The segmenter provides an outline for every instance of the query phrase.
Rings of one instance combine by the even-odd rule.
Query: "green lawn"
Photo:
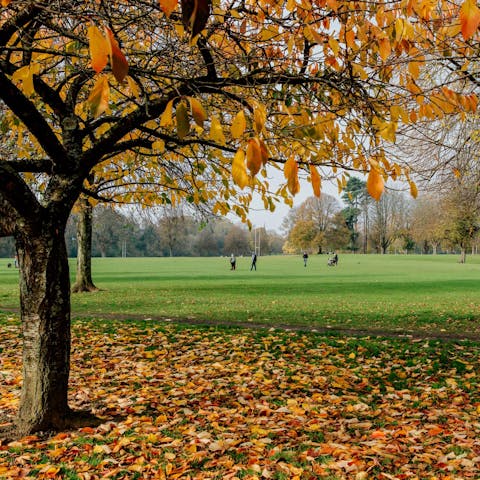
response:
[[[74,295],[69,405],[76,410],[90,409],[103,423],[72,430],[47,438],[35,435],[0,445],[0,479],[32,478],[81,480],[86,478],[223,480],[227,478],[250,480],[288,480],[480,479],[478,439],[480,434],[480,342],[357,335],[283,331],[275,328],[251,329],[217,326],[203,327],[153,321],[158,317],[214,320],[226,326],[249,322],[279,324],[400,330],[423,330],[427,333],[475,333],[480,339],[478,289],[480,274],[480,257],[460,266],[453,256],[424,257],[406,256],[341,256],[339,268],[326,267],[326,257],[312,257],[306,269],[300,257],[260,257],[257,272],[248,271],[248,259],[239,259],[239,271],[229,272],[228,259],[94,259],[94,278],[101,291],[91,294]],[[17,315],[1,314],[2,307],[17,307],[17,270],[5,268],[7,261],[0,259],[0,421],[11,422],[17,410],[21,383],[21,344]],[[152,320],[137,321],[139,313]]]
[[[122,315],[141,314],[147,317],[186,318],[217,321],[227,324],[251,322],[256,323],[341,327],[387,329],[404,331],[413,330],[480,333],[480,257],[469,257],[467,265],[458,264],[458,256],[385,256],[341,255],[339,267],[326,267],[327,256],[311,256],[306,269],[300,257],[292,256],[259,257],[258,271],[249,271],[249,258],[238,258],[238,270],[230,272],[227,258],[161,258],[93,259],[94,282],[102,289],[98,293],[73,295],[73,316],[112,314]],[[0,259],[0,307],[16,307],[18,303],[17,270],[7,268],[7,259]]]

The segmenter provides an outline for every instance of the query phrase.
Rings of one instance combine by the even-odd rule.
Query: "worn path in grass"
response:
[[[228,268],[228,259],[214,258],[94,259],[94,279],[100,291],[92,294],[72,296],[72,312],[74,317],[90,316],[101,317],[170,319],[174,321],[254,326],[284,326],[322,331],[334,330],[349,333],[356,331],[396,335],[448,336],[474,339],[480,337],[480,255],[469,259],[467,265],[459,265],[455,256],[384,256],[342,255],[338,269],[325,266],[326,256],[312,256],[306,269],[300,257],[260,257],[258,272],[249,272],[247,259],[239,259],[238,271],[231,272]],[[0,260],[0,309],[14,308],[18,306],[18,272],[3,266]]]
[[[75,409],[89,408],[103,420],[101,425],[58,434],[52,437],[32,436],[0,446],[0,479],[24,478],[90,480],[103,479],[187,479],[359,480],[366,479],[429,480],[461,480],[480,479],[480,345],[469,342],[441,342],[432,340],[337,338],[312,333],[168,325],[147,321],[82,320],[74,322],[70,402]],[[17,320],[2,318],[0,332],[0,409],[12,416],[18,404],[21,352]]]
[[[456,333],[443,331],[407,330],[352,328],[338,326],[332,327],[326,327],[297,324],[275,324],[274,328],[271,324],[260,323],[251,321],[243,322],[236,322],[234,325],[216,320],[187,318],[167,318],[159,316],[149,316],[138,314],[115,314],[111,313],[95,314],[87,314],[83,313],[78,319],[118,320],[143,322],[143,321],[163,323],[170,323],[179,325],[230,328],[270,329],[288,331],[307,332],[323,334],[327,334],[332,336],[339,335],[359,337],[369,337],[425,339],[453,341],[467,341],[480,342],[480,333],[474,332],[462,332]],[[0,307],[0,313],[9,313],[18,314],[20,309]]]

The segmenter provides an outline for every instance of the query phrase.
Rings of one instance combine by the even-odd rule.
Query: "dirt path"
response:
[[[384,329],[360,329],[337,326],[333,327],[327,327],[297,324],[293,325],[289,324],[279,324],[275,325],[257,322],[241,322],[229,323],[208,319],[178,318],[169,318],[158,316],[139,314],[92,313],[86,313],[84,314],[73,314],[72,317],[78,319],[85,318],[94,319],[147,321],[169,323],[181,325],[200,326],[209,326],[239,328],[292,331],[305,332],[344,336],[367,337],[378,337],[419,340],[426,339],[448,341],[469,341],[480,342],[480,333],[470,332],[463,332],[458,334],[450,332],[433,332],[418,330],[408,330],[403,332],[399,331]],[[0,313],[8,313],[19,314],[19,309],[0,307]]]

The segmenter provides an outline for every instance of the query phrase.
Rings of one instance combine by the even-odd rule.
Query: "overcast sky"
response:
[[[275,211],[271,212],[263,208],[263,201],[256,199],[252,203],[249,217],[254,227],[264,227],[268,230],[275,230],[281,233],[281,226],[283,219],[289,214],[290,207],[282,203],[277,204]],[[298,206],[309,197],[314,196],[311,184],[305,180],[301,180],[300,192],[294,198],[294,206]],[[322,184],[322,192],[333,196],[341,202],[336,185],[327,181]],[[285,180],[282,172],[275,170],[272,174],[273,178],[269,179],[271,185],[275,184],[278,185],[284,184]]]

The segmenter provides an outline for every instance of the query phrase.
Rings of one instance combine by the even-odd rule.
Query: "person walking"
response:
[[[257,270],[256,265],[257,260],[257,256],[255,252],[252,252],[251,261],[251,266],[250,270],[256,269],[255,270],[255,271]]]
[[[236,258],[234,254],[232,252],[230,259],[231,270],[236,270]]]
[[[309,253],[305,252],[303,254],[304,267],[306,267],[307,266],[308,254]]]

